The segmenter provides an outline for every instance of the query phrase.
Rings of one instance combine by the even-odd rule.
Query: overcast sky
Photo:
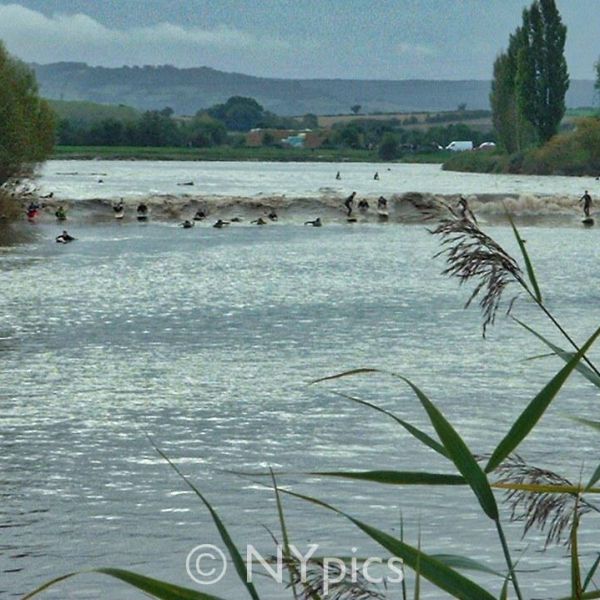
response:
[[[28,62],[80,61],[105,66],[168,64],[182,67],[201,66],[261,76],[289,78],[458,79],[490,79],[494,57],[506,46],[508,36],[520,23],[522,9],[532,2],[520,0],[15,0],[11,2],[0,0],[0,36],[11,53]],[[600,55],[600,0],[556,0],[568,30],[567,57],[571,78],[594,79],[594,63]]]

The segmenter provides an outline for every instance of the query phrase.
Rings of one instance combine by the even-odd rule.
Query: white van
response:
[[[468,151],[473,149],[473,141],[453,141],[445,147],[448,150],[457,152],[464,151]]]

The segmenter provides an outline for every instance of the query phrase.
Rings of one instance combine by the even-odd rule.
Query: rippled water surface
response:
[[[420,226],[385,225],[335,226],[316,229],[279,223],[263,228],[236,226],[223,231],[199,226],[189,231],[163,224],[115,224],[79,227],[75,244],[54,244],[55,227],[39,225],[35,241],[0,252],[0,475],[0,597],[16,597],[48,579],[73,570],[97,566],[120,566],[193,587],[185,571],[185,557],[195,545],[220,541],[207,511],[152,448],[147,434],[188,474],[220,512],[240,548],[251,542],[266,553],[272,552],[271,538],[262,526],[278,529],[273,497],[253,478],[236,476],[227,471],[285,471],[280,483],[325,500],[396,535],[402,514],[408,540],[415,545],[420,530],[424,550],[469,555],[504,570],[494,531],[469,491],[458,488],[398,488],[301,476],[300,471],[346,469],[395,469],[451,472],[451,468],[384,416],[332,393],[338,391],[368,399],[429,430],[426,417],[408,388],[390,377],[367,375],[309,387],[310,380],[356,367],[375,366],[407,375],[432,397],[477,453],[490,452],[526,403],[561,365],[557,360],[523,361],[546,349],[504,317],[483,340],[477,309],[462,310],[468,291],[439,275],[443,263],[433,259],[438,243]],[[599,247],[596,230],[525,227],[523,233],[538,270],[548,304],[580,341],[597,326]],[[568,414],[597,418],[597,393],[584,379],[575,375],[520,452],[536,464],[557,469],[575,481],[596,467],[598,435],[574,424]],[[299,547],[318,542],[323,553],[348,556],[354,546],[362,556],[380,551],[347,521],[299,500],[285,499],[291,535]],[[520,527],[508,526],[509,539],[523,567],[544,570],[525,577],[524,587],[538,599],[567,593],[568,567],[563,548],[541,553],[542,537],[520,538]],[[138,593],[99,576],[85,575],[46,593],[47,598],[138,598]],[[558,340],[535,308],[522,297],[513,309],[518,316]],[[238,599],[245,595],[232,573],[208,592]],[[509,229],[500,227],[489,231],[516,253]],[[593,561],[596,545],[585,535],[581,548],[587,564]],[[498,596],[502,581],[490,576],[475,576]],[[281,589],[259,582],[269,600],[288,597]]]

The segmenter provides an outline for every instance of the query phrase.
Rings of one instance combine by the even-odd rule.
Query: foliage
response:
[[[35,165],[43,161],[51,152],[54,144],[54,120],[53,115],[47,103],[39,97],[34,74],[26,65],[10,56],[0,41],[0,186],[4,184],[11,178],[29,173]]]
[[[596,62],[594,66],[595,68],[595,79],[594,88],[596,93],[596,97],[598,104],[599,108],[600,106],[600,57],[597,62]]]
[[[353,114],[358,114],[360,111],[362,107],[360,104],[355,104],[351,106],[351,110]]]
[[[81,101],[48,100],[50,107],[56,115],[58,120],[66,120],[78,126],[87,126],[108,119],[112,119],[124,122],[131,122],[137,120],[140,115],[140,111],[125,105],[100,104],[95,102]]]
[[[565,111],[565,95],[570,83],[564,53],[566,37],[566,28],[563,24],[554,0],[535,0],[528,9],[523,10],[522,24],[510,37],[507,51],[499,55],[495,61],[490,99],[495,127],[502,145],[508,152],[518,151],[537,142],[546,142],[556,133]]]
[[[399,153],[399,142],[397,137],[394,133],[386,132],[383,136],[380,144],[378,150],[379,157],[383,160],[387,161],[392,160],[398,157]]]

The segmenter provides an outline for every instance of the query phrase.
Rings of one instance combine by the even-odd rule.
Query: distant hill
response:
[[[107,104],[122,104],[144,110],[171,107],[178,114],[193,114],[198,110],[223,102],[231,96],[237,95],[254,97],[268,110],[280,115],[327,114],[347,113],[352,105],[361,104],[361,114],[376,112],[440,111],[456,109],[459,104],[466,104],[469,109],[488,109],[490,81],[472,80],[459,81],[307,79],[299,80],[262,78],[234,73],[227,73],[206,67],[182,69],[168,66],[123,67],[119,68],[91,67],[84,63],[64,62],[45,65],[33,64],[42,94],[48,99],[89,101]],[[593,81],[574,80],[566,97],[568,107],[591,106],[594,98]]]
[[[123,121],[134,121],[141,115],[138,111],[130,107],[122,105],[110,105],[100,104],[88,101],[74,101],[54,100],[50,99],[50,105],[60,120],[65,119],[76,125],[88,125],[110,118]]]

